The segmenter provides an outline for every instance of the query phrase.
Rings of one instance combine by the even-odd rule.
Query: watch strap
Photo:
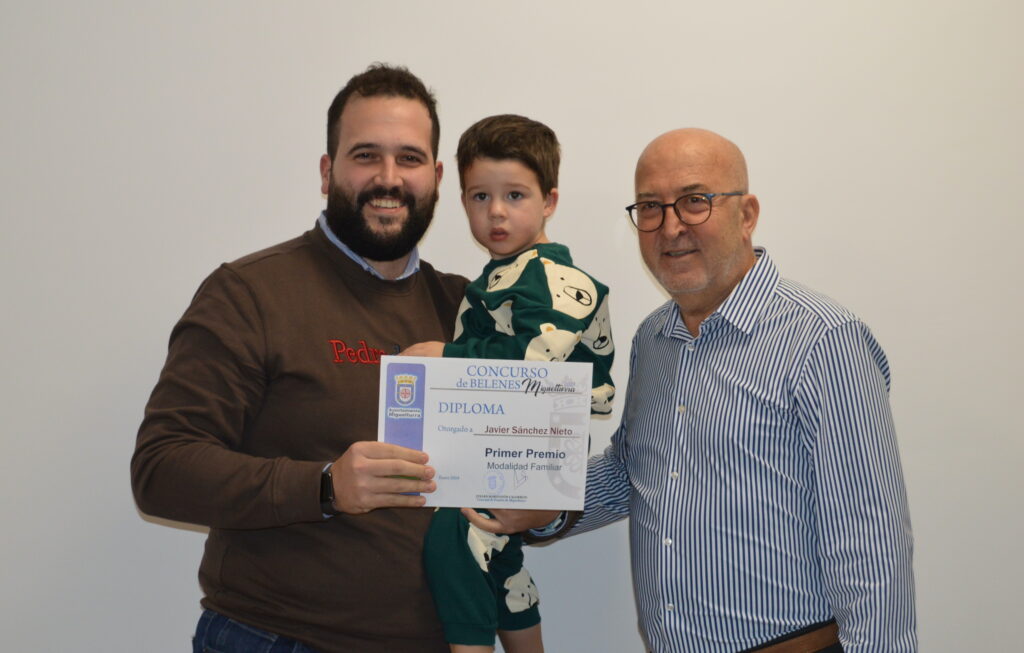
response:
[[[325,518],[339,514],[339,511],[334,506],[334,501],[335,497],[334,492],[333,477],[331,473],[331,463],[328,463],[323,469],[321,473],[319,498],[320,500],[321,511]]]

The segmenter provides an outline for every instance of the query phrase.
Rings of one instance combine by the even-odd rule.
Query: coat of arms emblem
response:
[[[399,374],[394,376],[395,384],[395,400],[399,405],[406,406],[410,406],[415,402],[416,396],[416,386],[417,376],[410,374]]]

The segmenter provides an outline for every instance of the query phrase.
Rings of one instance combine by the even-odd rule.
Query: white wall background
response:
[[[218,264],[308,230],[322,205],[317,171],[327,104],[346,79],[375,60],[406,64],[436,90],[440,102],[442,159],[448,168],[435,225],[423,244],[424,257],[471,276],[485,261],[463,224],[453,154],[458,135],[474,120],[497,112],[520,112],[552,125],[564,144],[560,207],[548,234],[571,245],[579,263],[611,286],[619,351],[615,374],[624,389],[629,340],[637,323],[664,298],[644,271],[622,208],[630,199],[635,157],[650,139],[673,126],[702,126],[722,132],[745,149],[763,212],[756,242],[768,247],[784,272],[840,300],[866,319],[889,354],[894,376],[893,400],[915,531],[920,637],[923,651],[1008,650],[1019,646],[1022,516],[1022,298],[1016,264],[1022,236],[1024,50],[1019,42],[1023,5],[1011,0],[814,2],[437,2],[433,3],[255,2],[2,2],[0,6],[0,234],[2,434],[0,442],[0,648],[30,651],[185,651],[198,612],[196,571],[204,537],[201,529],[139,517],[129,492],[128,463],[142,410],[162,363],[170,329],[203,277]],[[626,529],[622,525],[532,552],[529,563],[545,594],[545,633],[550,651],[641,651],[629,580]],[[617,418],[598,427],[594,448],[604,447]]]

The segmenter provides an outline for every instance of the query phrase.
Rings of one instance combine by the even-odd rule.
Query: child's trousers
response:
[[[432,594],[448,642],[454,644],[494,646],[496,630],[518,630],[530,627],[540,622],[537,589],[523,564],[522,535],[494,535],[471,525],[457,508],[440,508],[435,512],[424,543],[424,564]]]

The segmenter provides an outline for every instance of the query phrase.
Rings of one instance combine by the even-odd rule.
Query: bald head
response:
[[[660,227],[638,231],[638,240],[645,263],[664,288],[674,299],[691,334],[697,335],[700,323],[717,308],[756,262],[751,239],[760,212],[757,197],[748,192],[745,157],[734,143],[710,131],[690,128],[671,131],[656,138],[643,151],[637,163],[635,179],[636,202],[660,206],[662,213]],[[688,222],[680,213],[696,206],[704,221]],[[704,200],[692,203],[702,193]],[[691,202],[680,209],[680,201]]]
[[[711,131],[695,128],[685,128],[667,132],[654,139],[644,150],[638,159],[635,178],[638,197],[645,192],[641,187],[641,180],[655,173],[665,174],[675,171],[686,170],[696,177],[714,178],[721,183],[727,184],[730,188],[690,188],[687,184],[686,191],[699,191],[726,192],[736,190],[748,191],[747,167],[743,154],[733,142]]]

